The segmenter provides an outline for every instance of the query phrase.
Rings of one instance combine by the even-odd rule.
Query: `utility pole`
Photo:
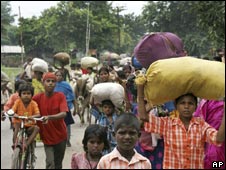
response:
[[[116,11],[117,15],[116,14],[117,20],[117,24],[118,32],[117,30],[118,34],[118,53],[122,52],[121,51],[121,26],[120,17],[119,13],[123,11],[124,9],[125,11],[125,6],[124,5],[122,6],[117,5],[116,7]]]
[[[118,6],[116,7],[117,11],[117,18],[118,32],[118,54],[120,52],[120,48],[121,46],[120,41],[121,43],[120,29],[120,20],[119,11],[119,7]]]
[[[90,3],[88,1],[87,5],[88,5],[87,17],[86,32],[86,56],[88,56],[89,48],[90,35],[90,31],[89,16],[89,7]]]
[[[24,50],[23,41],[22,28],[22,23],[21,25],[20,34],[20,38],[21,52],[21,62],[23,66],[24,60],[23,62],[24,58]],[[19,7],[19,19],[21,23],[21,16],[20,5]]]

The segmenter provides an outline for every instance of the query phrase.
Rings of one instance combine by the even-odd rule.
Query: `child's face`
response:
[[[106,113],[106,116],[109,116],[113,114],[114,110],[113,106],[111,105],[105,105],[107,104],[103,105],[102,110],[105,115]]]
[[[128,77],[131,73],[131,70],[130,69],[126,69],[123,71],[126,77],[127,79]]]
[[[36,71],[34,71],[34,77],[39,80],[41,80],[42,76],[42,72]]]
[[[30,91],[23,91],[21,92],[21,96],[20,96],[22,101],[24,102],[22,103],[29,103],[31,101],[32,95]]]
[[[99,75],[101,82],[107,82],[109,78],[109,73],[105,71],[101,71]]]
[[[93,156],[99,156],[103,150],[104,148],[104,142],[102,141],[97,137],[93,137],[89,139],[87,143],[88,153]]]
[[[88,74],[91,74],[92,73],[92,69],[88,68],[87,69]]]
[[[121,151],[126,151],[133,150],[137,141],[139,137],[139,134],[137,130],[133,127],[124,125],[125,126],[123,126],[116,131],[118,132],[115,132],[115,137],[117,142],[117,146],[120,152]]]
[[[191,118],[196,109],[196,102],[192,96],[185,96],[181,98],[178,102],[176,106],[177,109],[180,114],[180,117],[187,118]]]

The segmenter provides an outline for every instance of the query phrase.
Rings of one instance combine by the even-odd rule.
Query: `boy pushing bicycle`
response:
[[[28,139],[24,146],[26,149],[34,140],[39,131],[39,127],[37,126],[35,121],[32,119],[35,118],[41,117],[39,109],[37,104],[33,99],[32,101],[32,97],[34,94],[34,89],[31,84],[27,83],[20,86],[18,91],[19,93],[19,97],[15,102],[15,103],[12,108],[12,110],[16,113],[15,116],[17,115],[20,116],[27,116],[28,118],[28,120],[26,120],[25,125],[24,125],[27,130],[28,134],[30,134]],[[13,139],[13,143],[15,143],[17,135],[20,129],[21,121],[20,119],[14,118],[13,119],[14,130]]]

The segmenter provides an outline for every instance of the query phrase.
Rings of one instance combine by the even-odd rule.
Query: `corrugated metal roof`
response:
[[[2,46],[1,47],[1,53],[21,53],[21,51],[22,49],[22,53],[24,53],[24,48],[21,49],[21,47],[22,46],[10,46],[4,45]]]

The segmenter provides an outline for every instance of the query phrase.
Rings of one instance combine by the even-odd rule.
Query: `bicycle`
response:
[[[25,120],[29,120],[27,116],[16,116],[13,110],[10,109],[10,110],[4,113],[4,116],[14,118],[20,119],[22,120],[20,129],[18,133],[14,144],[12,157],[11,168],[12,169],[34,169],[35,167],[35,162],[36,158],[35,153],[35,141],[34,141],[29,145],[28,145],[26,150],[24,146],[24,145],[27,140],[29,135],[28,134],[24,125],[25,124]],[[42,121],[43,117],[39,118],[32,118],[33,120],[38,121]]]

